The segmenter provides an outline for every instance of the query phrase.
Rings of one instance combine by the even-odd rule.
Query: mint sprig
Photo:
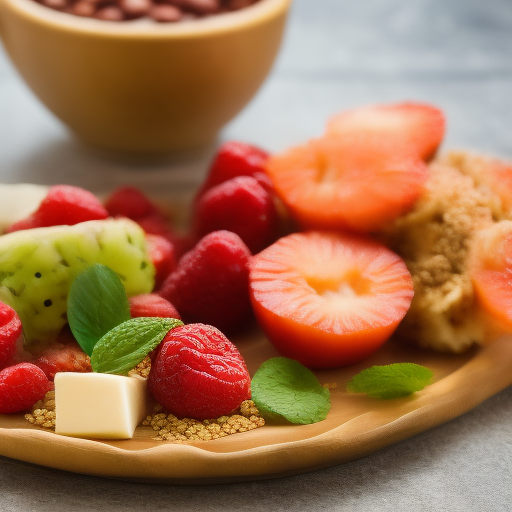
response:
[[[331,407],[329,390],[322,387],[316,377],[312,372],[297,361],[283,357],[277,357],[268,360],[262,364],[253,377],[251,384],[252,399],[263,417],[272,418],[276,416],[283,418],[292,423],[299,424],[309,424],[324,420]]]
[[[70,288],[67,305],[67,317],[73,335],[86,354],[91,355],[95,344],[108,332],[116,326],[130,319],[130,309],[125,289],[118,275],[107,266],[99,264],[94,264],[79,274],[74,280]]]
[[[91,357],[91,365],[94,372],[118,374],[123,375],[143,360],[164,338],[168,331],[184,324],[180,320],[169,318],[140,317],[131,319],[113,328],[98,341],[94,347]]]
[[[413,393],[421,390],[431,383],[434,373],[430,370],[423,366],[412,363],[394,363],[394,364],[379,366],[373,366],[360,372],[351,379],[346,387],[348,391],[356,393],[364,393],[374,398],[387,399],[391,399],[409,396]]]

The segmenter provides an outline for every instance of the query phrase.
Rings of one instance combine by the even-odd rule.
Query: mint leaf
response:
[[[130,308],[124,287],[118,275],[108,267],[100,264],[94,264],[79,274],[74,280],[70,288],[67,304],[67,315],[69,324],[73,334],[85,353],[91,356],[95,343],[114,327],[130,318]]]
[[[115,327],[106,334],[96,343],[91,356],[91,365],[94,372],[118,374],[124,375],[146,357],[163,339],[168,331],[184,324],[180,320],[169,318],[138,317],[128,320]]]
[[[313,373],[297,361],[283,357],[277,357],[268,360],[262,364],[255,374],[251,383],[252,399],[262,415],[270,418],[277,415],[292,423],[301,424],[309,424],[324,420],[331,406],[329,390],[322,387]]]
[[[421,390],[430,383],[433,377],[433,372],[426,367],[412,363],[396,363],[391,365],[376,366],[363,370],[352,378],[347,385],[347,390],[351,392],[360,393],[365,393],[372,397],[384,399],[390,399],[404,397]]]

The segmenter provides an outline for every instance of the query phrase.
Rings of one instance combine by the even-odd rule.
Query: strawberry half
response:
[[[16,353],[18,341],[22,334],[22,327],[20,319],[16,312],[10,307],[0,301],[0,370],[11,363]]]
[[[267,167],[267,171],[273,182],[277,193],[301,227],[317,229],[346,229],[370,233],[409,210],[421,194],[428,175],[428,168],[421,159],[413,154],[389,153],[389,147],[379,139],[343,138],[337,135],[329,135],[270,157]]]
[[[378,105],[368,106],[341,113],[331,119],[328,123],[327,132],[345,137],[362,136],[370,139],[375,137],[384,140],[388,147],[390,152],[413,152],[423,159],[427,160],[433,157],[443,139],[445,131],[445,120],[443,112],[439,109],[431,105],[412,102],[400,103],[402,104]]]
[[[313,368],[331,368],[354,363],[368,356],[382,345],[392,334],[408,310],[413,296],[412,279],[402,259],[384,246],[368,238],[356,235],[337,233],[310,232],[288,235],[252,258],[250,276],[250,293],[254,312],[258,321],[268,338],[282,354]]]

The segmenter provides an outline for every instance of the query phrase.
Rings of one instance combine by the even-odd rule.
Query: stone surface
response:
[[[326,118],[340,110],[362,104],[413,99],[435,103],[444,109],[449,120],[445,148],[463,147],[512,158],[512,11],[509,0],[397,0],[356,2],[349,0],[295,0],[283,48],[271,76],[248,108],[225,128],[220,138],[247,140],[275,151],[322,133]],[[510,387],[460,418],[360,460],[324,470],[283,479],[231,485],[179,487],[127,483],[64,473],[0,458],[0,510],[4,512],[153,510],[161,509],[216,511],[291,510],[409,511],[504,512],[512,508],[512,391]],[[36,101],[0,50],[0,181],[46,183],[63,181],[96,189],[108,189],[125,182],[143,186],[148,192],[157,192],[162,183],[173,183],[176,191],[185,190],[201,179],[213,147],[164,161],[136,162],[98,153],[75,142],[63,126]]]

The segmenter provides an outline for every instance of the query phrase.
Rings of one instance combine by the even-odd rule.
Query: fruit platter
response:
[[[244,481],[296,474],[354,460],[457,417],[512,383],[512,316],[510,283],[512,240],[512,166],[493,157],[439,150],[445,127],[444,114],[435,106],[413,102],[362,107],[331,117],[322,136],[274,155],[245,142],[231,141],[219,147],[204,181],[187,207],[187,221],[178,223],[168,214],[174,208],[156,202],[137,189],[125,185],[100,197],[74,186],[1,185],[6,207],[0,219],[0,406],[0,455],[71,472],[137,481],[200,483]]]

